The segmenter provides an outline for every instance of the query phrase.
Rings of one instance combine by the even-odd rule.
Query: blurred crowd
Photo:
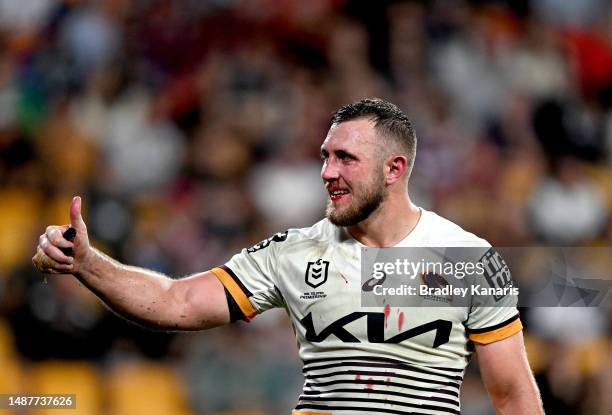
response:
[[[320,177],[319,147],[329,126],[330,114],[340,106],[365,97],[380,97],[398,104],[415,123],[419,144],[410,189],[413,200],[500,246],[609,246],[612,236],[612,5],[607,0],[424,1],[308,0],[0,0],[0,392],[83,391],[79,413],[289,414],[303,382],[291,328],[282,311],[269,311],[249,324],[240,323],[196,335],[147,332],[113,315],[71,277],[41,278],[29,262],[45,225],[68,223],[68,204],[73,194],[83,195],[87,223],[94,245],[121,261],[180,277],[224,263],[235,252],[287,227],[308,226],[322,217],[326,198]],[[609,414],[612,410],[611,311],[605,308],[523,309],[529,356],[549,414]],[[473,363],[464,383],[462,405],[465,414],[483,415],[493,413]]]

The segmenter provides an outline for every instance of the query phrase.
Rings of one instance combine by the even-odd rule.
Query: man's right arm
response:
[[[210,328],[229,323],[230,316],[224,287],[215,275],[210,271],[194,275],[185,279],[175,280],[150,270],[124,265],[102,253],[89,245],[87,230],[81,215],[81,201],[78,197],[73,199],[70,209],[71,226],[76,230],[77,234],[72,242],[64,240],[62,234],[69,226],[50,226],[40,238],[36,254],[33,261],[38,270],[44,273],[61,274],[72,274],[77,278],[115,312],[130,320],[151,328],[171,330],[197,330]],[[74,251],[72,256],[65,255],[59,248],[70,248]]]
[[[216,276],[209,271],[178,280],[141,268],[123,265],[91,247],[92,253],[87,265],[74,275],[115,312],[142,325],[153,328],[175,330],[198,330],[210,328],[229,323],[229,313],[224,288]]]

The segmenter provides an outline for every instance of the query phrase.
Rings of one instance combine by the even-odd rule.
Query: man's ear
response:
[[[392,184],[402,179],[409,170],[410,166],[410,162],[406,156],[402,155],[394,155],[389,157],[385,165],[386,176],[385,178],[387,184]]]

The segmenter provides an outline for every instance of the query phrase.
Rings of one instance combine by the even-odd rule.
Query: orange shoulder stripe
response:
[[[211,270],[225,287],[236,302],[246,318],[250,321],[257,313],[256,309],[253,306],[248,299],[247,296],[234,279],[227,271],[219,267],[216,267]]]
[[[523,329],[522,323],[519,318],[515,318],[506,325],[502,327],[494,329],[490,331],[475,333],[469,333],[468,338],[474,342],[482,344],[486,344],[505,339],[517,333]]]

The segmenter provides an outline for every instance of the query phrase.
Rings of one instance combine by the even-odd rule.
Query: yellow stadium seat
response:
[[[7,274],[17,265],[26,261],[34,254],[37,240],[38,210],[39,205],[37,196],[30,193],[15,189],[11,190],[7,189],[0,192],[0,270],[3,270],[0,275]]]
[[[4,320],[0,319],[0,393],[7,394],[11,394],[23,392],[23,371],[19,360],[14,348],[12,334],[8,325]]]
[[[28,374],[27,391],[31,394],[76,394],[76,409],[55,409],[51,412],[55,415],[102,415],[102,382],[97,370],[91,363],[83,361],[48,361],[34,364]],[[39,409],[30,411],[30,415],[49,415],[49,409]]]
[[[0,356],[0,393],[5,394],[11,394],[18,395],[24,392],[23,370],[18,359],[8,359]],[[21,415],[23,412],[17,409],[0,409],[0,415]]]
[[[136,414],[159,415],[190,415],[186,399],[186,394],[182,382],[166,365],[149,362],[131,362],[131,363],[118,366],[109,374],[108,381],[109,414],[116,415],[132,415]]]
[[[17,394],[23,392],[23,370],[20,363],[17,359],[2,357],[4,358],[0,358],[0,365],[2,368],[0,372],[0,393],[5,394]]]
[[[610,359],[610,343],[609,339],[604,338],[600,338],[587,342],[578,344],[575,348],[574,355],[577,361],[578,366],[583,374],[586,376],[591,376],[604,370],[607,366],[607,364]]]
[[[15,355],[13,343],[13,338],[12,333],[9,326],[7,322],[0,318],[0,361],[4,361],[5,358],[11,359]]]

